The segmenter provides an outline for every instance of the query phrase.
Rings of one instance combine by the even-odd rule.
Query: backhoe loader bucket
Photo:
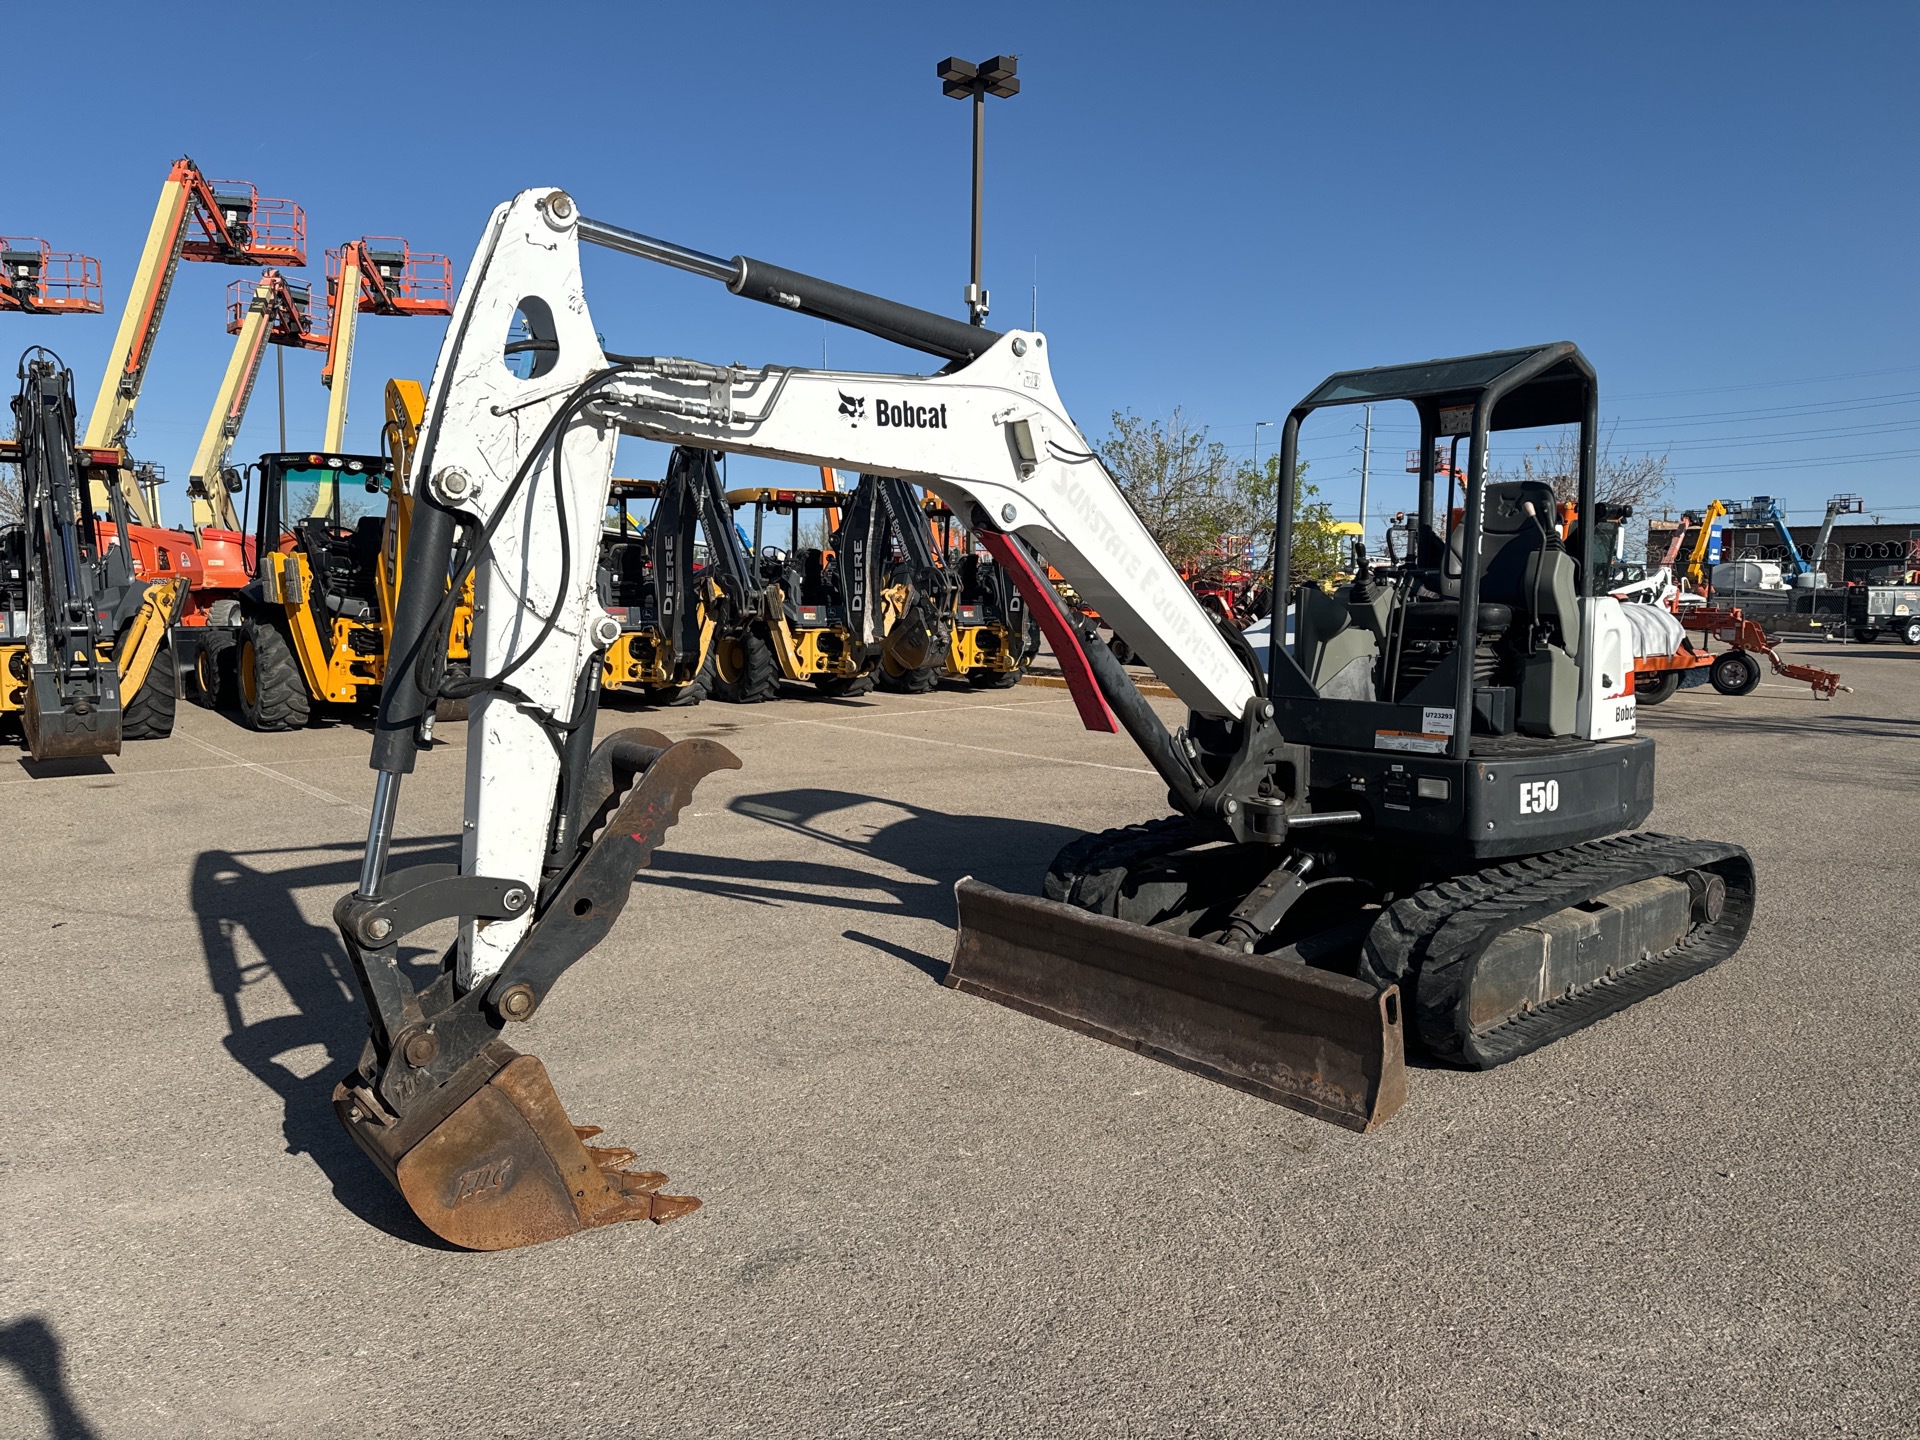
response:
[[[1043,899],[1004,893],[968,878],[956,885],[960,927],[946,984],[1357,1131],[1369,1131],[1393,1114],[1406,1098],[1400,994],[1281,957],[1249,954]]]

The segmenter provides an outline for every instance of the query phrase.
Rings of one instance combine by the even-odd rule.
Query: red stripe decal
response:
[[[1059,661],[1083,726],[1093,732],[1118,733],[1121,727],[1099,689],[1078,635],[1062,612],[1056,591],[1035,569],[1021,546],[1007,535],[982,529],[976,535],[998,564],[1008,571]]]

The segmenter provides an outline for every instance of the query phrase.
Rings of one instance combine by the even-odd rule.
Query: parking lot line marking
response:
[[[226,760],[235,767],[251,770],[276,780],[311,797],[331,804],[353,809],[363,814],[370,813],[370,806],[350,801],[263,764],[247,760],[243,757],[191,735],[183,733],[178,737]]]
[[[1099,762],[1036,754],[998,747],[977,745],[840,724],[803,718],[790,723],[900,739],[911,742],[1030,760],[1129,773],[1152,775],[1156,773],[1149,768],[1117,765]]]
[[[196,765],[133,770],[118,770],[107,772],[111,779],[141,779],[146,777],[190,773],[212,773],[231,768],[243,768],[246,762],[227,761]],[[350,753],[318,755],[284,759],[275,763],[282,765],[327,763],[344,759],[356,758],[360,751]],[[96,774],[82,777],[24,777],[17,779],[0,780],[0,788],[12,786],[34,786],[46,788],[51,780],[63,778],[102,778]]]

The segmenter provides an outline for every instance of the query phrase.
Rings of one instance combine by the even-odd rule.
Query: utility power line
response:
[[[1902,366],[1795,379],[1755,382],[1734,385],[1665,391],[1623,393],[1609,398],[1617,400],[1652,398],[1705,394],[1729,393],[1768,388],[1779,388],[1796,385],[1828,383],[1834,381],[1920,372],[1920,366]]]

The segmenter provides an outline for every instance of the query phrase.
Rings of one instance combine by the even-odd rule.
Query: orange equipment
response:
[[[174,275],[181,260],[236,265],[280,265],[298,268],[306,264],[305,213],[290,200],[265,198],[248,182],[209,181],[190,158],[176,161],[164,182],[83,441],[83,449],[120,451],[120,463],[110,470],[136,524],[158,524],[157,486],[143,487],[126,452],[126,442]],[[95,511],[107,510],[97,481],[93,498]]]
[[[0,236],[0,310],[38,314],[100,313],[103,308],[100,264],[96,259],[73,253],[52,251],[47,241],[37,238]]]
[[[344,447],[351,364],[358,315],[363,313],[387,316],[450,316],[452,312],[451,262],[446,255],[412,251],[405,240],[397,237],[366,236],[326,252],[326,280],[330,324],[324,340],[326,352],[321,379],[330,392],[328,415],[321,448],[336,453]]]

